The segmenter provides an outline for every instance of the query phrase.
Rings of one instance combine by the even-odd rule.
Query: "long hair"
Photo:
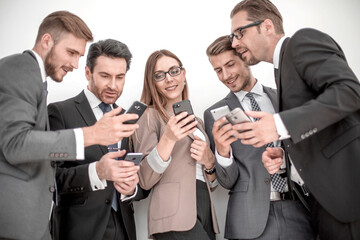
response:
[[[157,62],[161,57],[165,56],[170,57],[176,60],[181,68],[183,65],[179,58],[174,54],[167,50],[163,49],[154,52],[150,55],[146,63],[145,68],[143,88],[141,99],[142,102],[155,109],[159,112],[161,118],[166,122],[168,121],[170,117],[165,108],[167,102],[167,98],[156,88],[154,78],[155,67]],[[186,84],[182,93],[182,100],[188,99],[188,88]],[[186,83],[186,78],[185,81]]]

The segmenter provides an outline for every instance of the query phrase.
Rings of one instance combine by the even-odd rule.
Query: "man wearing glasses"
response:
[[[285,149],[298,173],[298,179],[293,178],[304,191],[310,204],[313,223],[319,232],[320,239],[360,239],[360,193],[358,184],[360,180],[360,86],[359,81],[347,64],[344,54],[339,46],[329,35],[313,29],[303,29],[297,32],[290,38],[285,38],[281,15],[276,7],[268,0],[245,0],[236,5],[231,13],[232,31],[230,38],[232,45],[247,64],[254,65],[261,61],[273,63],[275,68],[275,78],[278,90],[279,106],[279,113],[275,114],[248,112],[249,116],[260,118],[257,122],[240,124],[233,128],[248,131],[238,134],[243,144],[252,145],[258,147],[279,139],[283,141]],[[283,155],[281,150],[267,148],[263,155],[263,162],[269,173],[278,171],[279,164],[271,160]]]

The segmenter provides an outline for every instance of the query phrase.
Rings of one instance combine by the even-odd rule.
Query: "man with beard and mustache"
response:
[[[224,117],[216,121],[212,117],[211,110],[224,106],[228,106],[230,110],[237,108],[244,110],[252,110],[252,98],[255,99],[259,107],[264,111],[273,114],[276,108],[276,90],[262,85],[254,78],[248,65],[241,60],[239,55],[232,47],[228,36],[222,36],[217,39],[208,47],[206,52],[210,62],[219,79],[231,91],[227,96],[207,109],[204,114],[205,129],[210,139],[211,147],[216,157],[216,167],[217,179],[222,186],[230,191],[228,205],[225,228],[225,238],[230,239],[290,239],[294,240],[315,239],[311,225],[309,212],[299,202],[298,196],[294,194],[285,182],[284,189],[279,190],[274,185],[272,178],[263,166],[261,160],[265,147],[259,148],[242,144],[237,137],[238,133]],[[285,181],[290,175],[289,169],[284,163],[281,175]],[[277,146],[281,144],[277,141],[272,144]]]
[[[135,225],[131,200],[139,200],[147,196],[139,186],[137,188],[139,167],[132,162],[114,159],[114,152],[110,152],[106,146],[95,145],[85,149],[85,161],[59,162],[56,172],[56,180],[58,191],[58,205],[54,206],[53,223],[53,239],[82,239],[105,240],[116,239],[123,240],[127,239],[132,240],[136,239]],[[88,86],[81,93],[74,97],[64,101],[50,104],[48,108],[51,130],[55,130],[84,127],[92,125],[103,116],[103,105],[110,109],[118,107],[115,102],[121,95],[125,82],[125,76],[130,67],[132,55],[127,46],[119,41],[108,39],[91,44],[89,48],[85,70],[85,74],[88,81]],[[129,143],[128,138],[123,138],[116,147],[123,153],[129,150]],[[120,200],[118,192],[127,199]]]
[[[231,13],[231,39],[232,45],[247,64],[252,65],[262,61],[274,64],[279,104],[278,113],[274,114],[259,112],[249,112],[248,115],[259,118],[258,122],[239,124],[236,129],[248,131],[238,134],[243,144],[260,147],[268,143],[279,139],[283,140],[285,150],[289,155],[292,164],[298,173],[298,177],[291,179],[296,182],[295,187],[301,187],[305,194],[310,205],[313,223],[319,233],[320,239],[360,239],[360,193],[359,189],[360,175],[360,85],[358,79],[350,68],[341,47],[327,34],[311,28],[298,30],[292,37],[286,37],[284,33],[282,17],[275,5],[268,0],[244,0],[236,5]],[[284,155],[280,149],[267,148],[263,155],[263,161],[269,173],[276,172],[280,163],[272,160]]]
[[[11,239],[51,239],[48,225],[53,195],[56,190],[54,183],[55,164],[50,164],[54,161],[80,160],[84,158],[84,147],[96,144],[108,145],[117,142],[124,137],[129,137],[138,126],[121,124],[124,121],[137,118],[137,114],[131,115],[115,116],[120,112],[121,108],[112,111],[95,124],[89,127],[52,132],[48,131],[49,127],[46,103],[46,76],[50,77],[60,83],[64,76],[78,66],[79,58],[84,55],[86,43],[94,39],[89,28],[78,16],[66,11],[59,11],[50,14],[44,19],[39,28],[34,48],[21,54],[11,55],[0,60],[0,190],[2,194],[0,201],[0,238]],[[113,157],[121,156],[120,152]]]

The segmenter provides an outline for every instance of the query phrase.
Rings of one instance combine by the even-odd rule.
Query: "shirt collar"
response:
[[[286,36],[283,36],[278,42],[275,48],[273,58],[273,64],[275,69],[278,69],[279,68],[280,52],[281,48],[283,43],[286,38]]]
[[[102,101],[97,98],[88,88],[85,88],[84,91],[84,93],[91,107],[91,109],[94,109],[99,107],[99,105]],[[113,110],[113,104],[110,104],[110,105]]]
[[[258,95],[262,96],[264,93],[262,85],[256,80],[256,83],[253,88],[252,88],[250,92],[256,95]],[[243,101],[245,97],[248,92],[246,91],[241,90],[241,91],[233,93],[238,97],[238,99],[241,101]]]
[[[46,73],[44,63],[42,59],[35,51],[31,50],[32,52],[35,56],[39,66],[42,79],[42,82],[45,82],[46,80],[46,76],[47,78]]]

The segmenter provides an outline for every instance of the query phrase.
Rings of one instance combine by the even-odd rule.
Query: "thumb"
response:
[[[120,114],[121,110],[122,112],[122,107],[119,107],[115,108],[109,112],[107,113],[106,114],[111,117],[115,116],[119,114]]]
[[[245,111],[246,115],[247,115],[254,118],[261,118],[265,116],[266,114],[265,112],[259,111]]]
[[[118,151],[110,152],[108,153],[109,157],[113,158],[113,159],[124,156],[126,152],[126,150],[120,150],[122,151]]]

